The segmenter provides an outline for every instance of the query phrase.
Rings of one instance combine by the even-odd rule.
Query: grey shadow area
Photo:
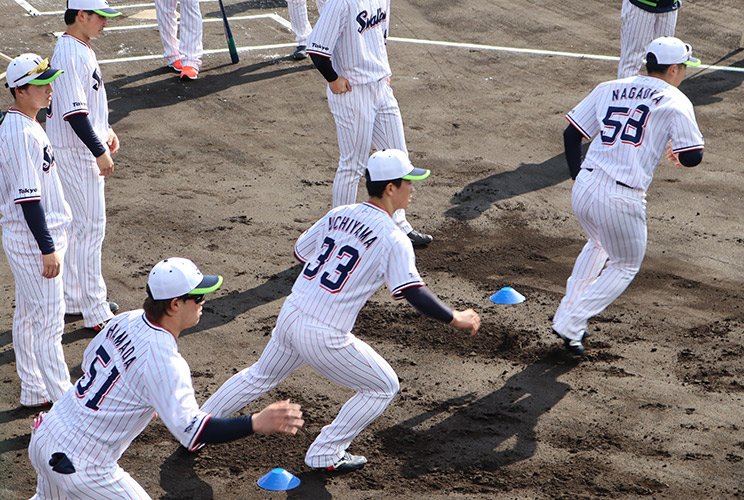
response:
[[[162,67],[134,75],[124,77],[107,82],[110,113],[109,121],[113,125],[137,110],[146,109],[155,109],[174,105],[187,100],[204,97],[229,88],[306,71],[316,71],[313,65],[285,65],[272,70],[261,71],[281,62],[291,60],[289,56],[244,66],[238,66],[226,73],[217,73],[212,71],[230,64],[202,71],[198,79],[182,81],[171,71]],[[162,74],[164,79],[135,85],[140,81],[149,79]]]
[[[453,196],[450,201],[454,205],[445,211],[445,216],[464,221],[475,219],[492,207],[494,203],[532,192],[551,187],[570,179],[570,175],[564,154],[559,154],[541,163],[523,163],[514,170],[496,173],[468,184]],[[585,142],[582,146],[583,155],[589,147],[589,143]]]
[[[257,10],[274,10],[288,7],[286,0],[250,0],[248,1],[232,3],[223,2],[226,14],[228,17],[250,11]],[[217,18],[222,17],[220,10],[212,11],[202,17],[209,18]]]
[[[30,441],[31,435],[30,433],[25,434],[6,439],[0,440],[0,455],[12,451],[27,450]]]
[[[717,71],[706,69],[693,73],[694,69],[688,68],[688,76],[679,86],[680,90],[688,96],[694,106],[703,106],[719,102],[725,99],[721,94],[739,87],[744,81],[744,72]],[[739,48],[730,52],[710,65],[717,65],[736,56],[740,56],[739,60],[729,65],[731,67],[744,69],[744,49]]]
[[[189,335],[229,323],[237,316],[257,307],[274,301],[289,295],[294,281],[304,266],[298,263],[287,269],[271,276],[263,283],[253,288],[240,292],[236,291],[208,300],[204,306],[204,313],[201,320],[195,327],[184,332],[182,336]]]
[[[385,452],[402,458],[401,473],[403,477],[415,478],[423,475],[445,471],[494,471],[500,468],[532,457],[538,446],[536,427],[541,416],[551,410],[570,391],[570,386],[557,379],[577,365],[576,361],[550,354],[509,378],[501,388],[484,397],[478,398],[467,395],[445,401],[425,412],[379,433]],[[513,444],[503,447],[504,442],[516,437]]]
[[[165,493],[159,498],[170,500],[190,499],[207,500],[214,498],[213,490],[210,485],[198,477],[194,469],[198,454],[190,452],[180,445],[163,463],[160,468],[160,485]]]
[[[301,482],[297,488],[287,491],[287,498],[293,500],[303,500],[307,499],[320,500],[327,500],[333,498],[332,494],[328,490],[326,486],[330,479],[329,474],[323,471],[306,471],[297,475]]]
[[[1,333],[0,334],[0,347],[3,347],[12,343],[12,330],[7,330]]]

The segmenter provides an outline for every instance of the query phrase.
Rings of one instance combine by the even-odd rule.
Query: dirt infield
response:
[[[305,449],[351,394],[304,368],[255,405],[286,397],[303,404],[307,427],[295,438],[256,437],[190,454],[182,450],[160,422],[151,424],[119,462],[155,498],[522,498],[657,497],[661,498],[744,497],[744,223],[742,217],[744,72],[691,70],[681,88],[692,99],[707,144],[703,165],[693,170],[660,165],[648,195],[649,246],[641,272],[623,296],[592,322],[585,360],[570,359],[550,333],[550,320],[584,239],[569,206],[570,181],[562,154],[563,115],[597,83],[615,77],[616,62],[415,43],[392,39],[388,47],[411,156],[434,173],[417,191],[410,213],[413,225],[436,236],[435,244],[416,252],[420,271],[433,290],[456,307],[475,307],[484,319],[481,333],[473,339],[419,316],[413,309],[379,292],[362,313],[354,331],[388,360],[401,378],[401,391],[386,413],[356,439],[351,450],[370,459],[364,470],[336,478],[308,471],[303,462]],[[107,181],[108,223],[103,265],[111,297],[128,310],[141,306],[147,270],[160,259],[174,254],[191,258],[205,271],[225,275],[225,289],[206,304],[202,322],[179,341],[201,402],[234,372],[257,360],[298,270],[292,255],[293,240],[328,209],[338,150],[322,78],[309,62],[290,61],[292,37],[275,19],[233,21],[233,31],[239,46],[287,44],[276,48],[241,52],[241,63],[232,66],[226,53],[207,55],[200,79],[182,84],[157,59],[102,65],[111,107],[111,122],[122,142],[115,175]],[[461,1],[393,0],[392,37],[607,55],[619,53],[619,0],[467,0]],[[32,412],[18,408],[19,387],[11,341],[13,281],[5,259],[0,263],[0,428],[0,499],[31,497],[36,479],[26,454]],[[677,32],[707,64],[744,68],[741,0],[695,0],[682,6]],[[51,52],[62,16],[27,17],[15,3],[4,0],[0,25],[4,53]],[[112,31],[94,44],[100,60],[160,52],[156,29],[129,31]],[[74,378],[79,377],[82,351],[93,334],[72,320],[62,342]],[[286,493],[267,493],[254,482],[272,467],[284,467],[301,477],[301,487]],[[227,5],[230,17],[275,13],[287,19],[286,2],[247,1]],[[508,284],[528,297],[518,306],[493,306],[486,297]],[[224,48],[221,22],[205,24],[205,48]],[[148,22],[131,10],[112,26]],[[216,2],[201,4],[206,19],[220,18]],[[11,96],[4,90],[0,102],[5,110]]]

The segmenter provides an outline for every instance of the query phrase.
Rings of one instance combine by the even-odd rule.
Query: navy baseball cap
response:
[[[153,300],[163,300],[181,297],[185,295],[202,295],[212,293],[218,290],[224,281],[221,275],[203,275],[194,263],[188,259],[177,257],[172,257],[161,261],[152,268],[148,280],[148,292]]]
[[[370,180],[374,182],[401,179],[413,181],[419,181],[428,178],[431,172],[427,169],[418,168],[413,166],[407,154],[403,151],[395,149],[385,149],[376,152],[368,159],[367,170]]]

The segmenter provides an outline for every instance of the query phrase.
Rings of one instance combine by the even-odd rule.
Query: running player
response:
[[[569,169],[576,180],[572,190],[572,207],[589,240],[578,257],[566,287],[566,292],[554,316],[553,329],[572,353],[580,355],[584,352],[583,341],[589,319],[603,311],[625,290],[638,272],[645,254],[647,239],[646,212],[646,193],[660,159],[670,140],[669,158],[687,167],[694,167],[702,161],[704,141],[697,124],[691,101],[677,88],[685,77],[687,66],[699,65],[700,61],[692,57],[692,48],[677,38],[661,36],[649,44],[646,55],[648,76],[638,76],[606,82],[599,85],[566,116],[570,123],[564,133],[564,142]],[[585,159],[581,163],[581,140],[594,138]]]
[[[66,498],[150,498],[138,483],[117,465],[117,461],[130,444],[145,428],[156,412],[171,432],[185,448],[195,450],[206,444],[231,441],[254,433],[267,434],[274,433],[295,434],[304,423],[299,405],[284,401],[274,403],[255,415],[232,418],[214,418],[199,409],[195,397],[188,365],[178,351],[177,341],[182,331],[197,324],[200,318],[205,295],[216,291],[222,284],[222,276],[204,276],[190,260],[171,257],[156,264],[149,274],[146,297],[143,308],[118,315],[91,341],[83,356],[83,376],[52,408],[48,414],[41,413],[35,423],[29,447],[29,457],[38,475],[36,494],[37,499]]]
[[[230,415],[273,388],[305,363],[334,382],[358,391],[344,405],[332,423],[324,427],[306,453],[305,462],[310,467],[331,471],[346,472],[363,467],[367,460],[346,451],[352,440],[384,411],[399,390],[398,378],[390,365],[367,344],[351,333],[358,314],[369,298],[385,283],[395,299],[406,299],[423,314],[475,334],[480,327],[480,318],[474,310],[452,311],[426,288],[415,266],[415,258],[411,242],[391,218],[395,211],[406,208],[414,190],[411,180],[424,180],[430,171],[413,167],[405,152],[398,150],[385,150],[374,153],[369,160],[366,173],[369,202],[334,208],[299,237],[295,245],[295,256],[305,264],[280,312],[271,339],[257,362],[232,377],[209,398],[202,409],[217,416]]]
[[[67,244],[66,230],[71,220],[70,209],[64,199],[51,144],[36,117],[40,110],[50,105],[52,93],[51,83],[63,72],[49,67],[48,60],[27,52],[13,59],[8,68],[6,77],[14,102],[0,124],[0,208],[3,246],[15,281],[15,309],[12,332],[17,371],[21,380],[21,406],[37,406],[58,400],[71,385],[61,342],[64,325],[64,305],[62,275],[62,265]]]
[[[297,46],[291,57],[296,60],[302,60],[308,58],[307,47],[307,39],[312,30],[308,17],[307,4],[307,0],[287,0],[289,19],[292,31],[295,35]],[[316,5],[319,13],[326,0],[316,0]]]
[[[679,8],[681,8],[682,0],[623,0],[621,11],[621,48],[620,61],[618,67],[618,79],[638,75],[645,49],[652,40],[662,36],[674,36]]]
[[[47,133],[55,149],[65,196],[72,210],[73,220],[69,234],[69,246],[65,261],[64,291],[67,314],[83,314],[84,326],[99,331],[118,308],[117,304],[108,302],[106,285],[102,277],[101,252],[106,223],[104,188],[104,177],[113,173],[115,167],[111,156],[119,150],[119,139],[109,124],[107,96],[100,68],[89,41],[100,37],[109,18],[121,15],[118,11],[109,8],[107,0],[69,0],[64,16],[67,30],[58,40],[52,58],[52,65],[66,71],[55,83],[54,100],[47,116]]]
[[[310,35],[308,52],[318,70],[329,83],[327,87],[328,104],[336,124],[340,158],[333,184],[333,207],[356,203],[359,182],[364,173],[367,159],[372,145],[377,149],[397,149],[406,151],[405,137],[400,110],[390,84],[391,73],[386,48],[386,43],[390,21],[390,0],[329,0],[323,7],[318,20]],[[432,236],[415,231],[406,219],[404,209],[394,215],[395,221],[417,247],[428,245],[433,240]]]

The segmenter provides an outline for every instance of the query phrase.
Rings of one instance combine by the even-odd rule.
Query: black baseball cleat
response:
[[[337,462],[331,466],[315,468],[315,470],[329,472],[344,473],[351,472],[363,468],[367,461],[366,457],[359,455],[353,455],[347,452],[345,452],[344,456]]]
[[[553,334],[560,338],[564,343],[565,348],[571,353],[576,356],[580,356],[584,355],[585,349],[583,343],[586,333],[584,332],[579,340],[570,339],[563,336],[555,330],[553,328]]]
[[[297,60],[302,60],[307,58],[308,56],[307,52],[306,47],[305,45],[298,45],[292,55],[291,54],[292,59]]]
[[[414,247],[423,247],[429,245],[433,240],[433,236],[414,230],[411,230],[407,235],[411,241]]]

